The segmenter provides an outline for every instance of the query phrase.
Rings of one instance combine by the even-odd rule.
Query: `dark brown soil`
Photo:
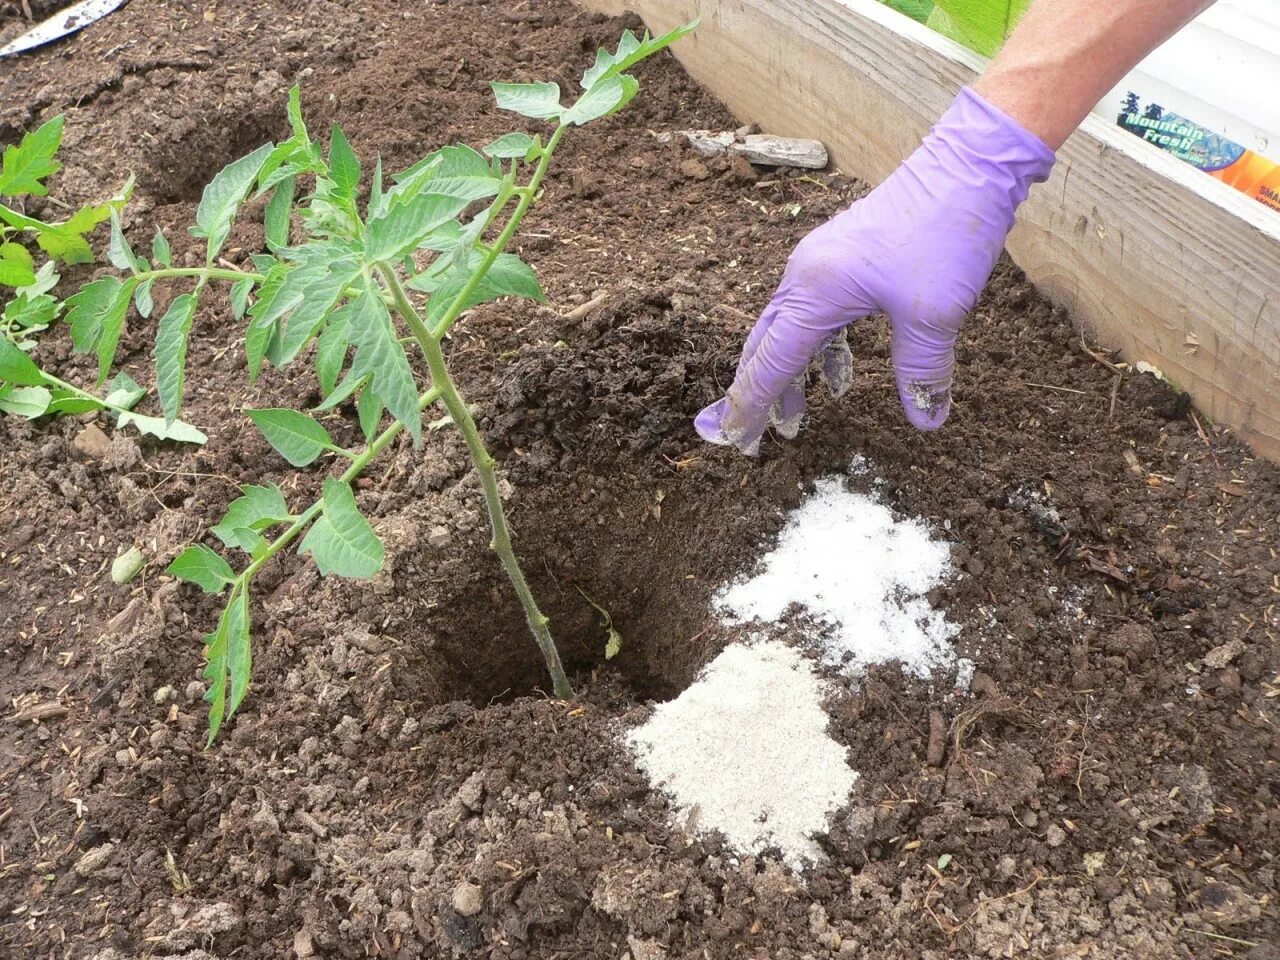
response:
[[[857,184],[694,159],[648,132],[735,122],[666,55],[640,69],[642,94],[627,112],[570,140],[520,243],[550,295],[549,307],[504,303],[475,311],[460,327],[450,352],[506,474],[518,547],[577,678],[576,703],[546,700],[536,652],[491,556],[477,488],[456,436],[435,431],[423,451],[400,445],[370,473],[360,497],[389,547],[387,571],[370,584],[321,582],[311,565],[290,557],[261,576],[255,596],[256,665],[250,700],[213,750],[202,750],[201,647],[216,607],[156,572],[219,517],[240,483],[273,479],[304,503],[324,471],[292,472],[243,421],[241,405],[314,401],[309,375],[246,385],[226,300],[210,298],[193,340],[189,416],[212,437],[203,450],[164,447],[121,433],[101,458],[72,447],[87,418],[0,425],[0,956],[119,960],[136,956],[613,958],[1276,957],[1280,771],[1277,539],[1280,476],[1146,375],[1120,374],[1008,265],[1001,266],[962,338],[955,414],[940,434],[913,433],[898,410],[883,325],[868,321],[852,333],[860,376],[841,403],[819,399],[799,441],[767,444],[759,461],[698,443],[690,419],[729,382],[739,344],[798,238],[858,195]],[[443,141],[485,142],[511,125],[490,103],[488,79],[573,81],[597,45],[616,38],[622,24],[579,14],[569,3],[133,3],[72,41],[0,65],[0,144],[61,110],[68,116],[62,197],[95,197],[138,173],[131,233],[142,244],[162,222],[180,255],[196,255],[184,232],[205,179],[226,161],[284,130],[284,90],[301,80],[315,130],[339,119],[361,153],[401,166]],[[910,681],[889,667],[832,694],[833,728],[862,774],[851,806],[832,826],[825,862],[802,876],[687,834],[632,764],[616,734],[683,687],[728,639],[707,617],[710,592],[747,566],[814,478],[842,470],[856,452],[869,458],[893,507],[928,519],[953,540],[961,576],[938,592],[979,670],[969,692]],[[130,587],[112,586],[105,568],[131,542],[149,553],[149,574]],[[64,378],[90,380],[89,365],[54,331],[40,353]],[[132,321],[122,365],[146,383],[154,324]],[[578,588],[610,610],[626,641],[621,657],[605,662],[599,619]],[[238,226],[231,256],[241,260],[261,242],[259,225]],[[611,297],[582,321],[561,317],[605,289]]]

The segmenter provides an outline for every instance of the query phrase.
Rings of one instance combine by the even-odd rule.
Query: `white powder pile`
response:
[[[650,721],[628,734],[628,741],[652,783],[661,786],[700,829],[718,829],[735,849],[754,852],[777,846],[790,866],[799,869],[806,860],[817,860],[821,854],[812,837],[827,830],[827,815],[843,805],[857,775],[846,762],[845,749],[827,735],[828,717],[822,706],[822,685],[802,656],[779,642],[766,642],[728,647],[680,697],[657,707]]]
[[[774,550],[764,557],[759,574],[728,586],[717,594],[716,603],[727,622],[780,621],[793,603],[827,627],[819,639],[826,661],[851,673],[869,664],[898,660],[909,673],[924,677],[954,661],[950,640],[959,630],[939,611],[932,609],[923,594],[949,577],[951,568],[948,544],[931,539],[927,526],[916,520],[895,521],[888,507],[865,495],[849,491],[841,477],[818,481],[814,494],[790,515]]]

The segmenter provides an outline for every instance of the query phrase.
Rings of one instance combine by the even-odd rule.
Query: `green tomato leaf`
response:
[[[254,282],[252,278],[238,281],[232,285],[229,295],[233,315],[236,320],[242,320],[248,307],[248,299],[252,290]]]
[[[349,322],[347,315],[341,311],[332,316],[318,337],[315,362],[317,377],[323,392],[327,395],[333,392],[346,359],[348,344]]]
[[[146,391],[131,378],[127,373],[121,372],[112,380],[105,398],[106,403],[129,411],[145,396]]]
[[[307,466],[313,462],[325,451],[335,449],[331,436],[323,426],[303,413],[287,408],[268,408],[264,409],[247,409],[247,413],[273,448],[295,467]]]
[[[535,145],[534,138],[525,133],[513,132],[498,138],[483,148],[483,153],[488,156],[499,159],[524,159]]]
[[[46,383],[45,377],[35,362],[4,336],[0,336],[0,381],[19,386],[40,386]]]
[[[492,83],[491,87],[495,95],[497,106],[501,109],[508,110],[533,119],[552,119],[558,117],[564,109],[560,103],[560,89],[558,83],[546,83],[519,84],[511,83]]]
[[[208,546],[197,544],[187,548],[169,566],[165,572],[170,575],[196,585],[205,593],[220,593],[235,580],[234,572],[226,560]]]
[[[28,195],[47,196],[47,190],[42,181],[60,169],[61,165],[54,157],[60,145],[64,126],[64,117],[59,115],[24,136],[19,144],[6,147],[0,160],[0,195],[14,197]]]
[[[30,286],[36,282],[33,258],[26,248],[15,242],[0,243],[0,285],[18,288]]]
[[[0,386],[0,411],[28,419],[34,419],[48,412],[53,398],[49,390],[41,386],[28,386],[16,387],[6,384]]]
[[[227,239],[238,207],[252,186],[267,158],[275,147],[269,142],[246,156],[234,161],[218,173],[205,188],[196,212],[196,225],[190,231],[193,236],[208,239],[207,263],[213,262]]]
[[[361,168],[357,157],[340,126],[335,123],[332,128],[329,158],[330,177],[339,196],[348,200],[354,198],[360,180]]]
[[[286,176],[276,187],[271,199],[268,203],[264,213],[264,233],[268,248],[274,250],[287,246],[290,232],[290,222],[297,179],[293,176]]]
[[[227,546],[239,548],[251,554],[261,539],[260,533],[273,526],[290,521],[292,517],[280,488],[271,482],[263,486],[245,485],[240,486],[242,496],[232,502],[221,522],[210,531]]]
[[[403,423],[417,444],[421,438],[421,412],[418,406],[416,382],[403,347],[399,342],[387,308],[374,284],[370,283],[358,299],[351,305],[348,317],[350,325],[349,339],[356,345],[356,354],[351,366],[350,377],[359,379],[367,376],[372,378],[367,389],[375,392],[395,418]]]
[[[146,269],[145,262],[140,261],[123,233],[120,217],[118,211],[112,210],[110,214],[111,228],[107,254],[109,262],[119,270],[135,272]]]
[[[177,419],[171,423],[162,418],[141,415],[131,412],[119,413],[118,422],[120,427],[132,426],[144,435],[154,436],[158,439],[201,445],[207,443],[207,436],[193,425]]]
[[[496,260],[458,309],[458,313],[483,303],[490,302],[504,296],[513,296],[545,302],[545,295],[532,268],[515,254],[503,253]],[[481,255],[473,250],[470,258],[439,275],[433,275],[429,269],[413,279],[409,285],[415,289],[431,291],[432,295],[427,308],[427,324],[434,330],[470,281]]]
[[[45,329],[56,320],[62,306],[55,298],[44,293],[35,293],[21,292],[5,305],[3,315],[5,324],[11,332],[24,333],[35,333]],[[27,287],[24,291],[37,290],[39,283]]]
[[[657,38],[652,38],[646,30],[643,39],[638,40],[631,31],[624,31],[616,51],[612,54],[603,49],[598,51],[595,63],[583,74],[582,85],[584,90],[590,90],[599,83],[621,74],[632,66],[660,51],[693,31],[700,24],[700,17],[695,19]]]
[[[597,119],[611,115],[624,107],[637,93],[639,86],[638,81],[625,73],[598,81],[583,94],[576,103],[562,115],[561,122],[566,125],[571,124],[581,125]]]
[[[383,546],[368,521],[360,512],[350,485],[327,476],[324,482],[323,511],[309,530],[298,550],[300,555],[312,554],[322,575],[336,574],[347,578],[366,579],[381,571],[384,558]]]
[[[157,388],[167,423],[171,424],[177,419],[184,391],[186,360],[189,336],[198,301],[194,293],[184,293],[174,298],[159,323],[155,349],[157,377]]]
[[[368,442],[372,440],[381,422],[385,410],[385,406],[380,396],[373,390],[365,390],[358,396],[356,405],[358,417],[362,432]]]
[[[67,300],[68,311],[67,321],[71,329],[73,345],[77,351],[85,352],[93,349],[101,335],[105,317],[119,302],[124,282],[113,276],[104,276],[87,284]]]
[[[365,257],[368,262],[397,262],[418,247],[422,240],[436,228],[460,214],[472,199],[423,192],[407,202],[392,205],[382,216],[369,221],[365,236]],[[499,184],[494,180],[494,193]]]
[[[136,286],[133,297],[134,306],[142,318],[150,318],[154,308],[152,293],[153,279],[147,279]]]
[[[209,686],[204,698],[209,704],[207,745],[212,744],[224,722],[234,714],[247,690],[251,665],[251,652],[249,630],[248,595],[244,589],[234,591],[220,618],[216,631],[204,637],[207,664],[203,675]]]
[[[152,242],[152,251],[153,257],[157,263],[166,268],[172,267],[172,255],[170,245],[161,228],[157,226],[155,235]]]

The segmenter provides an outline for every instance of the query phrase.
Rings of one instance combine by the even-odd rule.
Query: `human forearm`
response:
[[[1056,151],[1097,103],[1135,64],[1211,4],[1214,0],[1036,0],[994,61],[974,86],[974,90]]]

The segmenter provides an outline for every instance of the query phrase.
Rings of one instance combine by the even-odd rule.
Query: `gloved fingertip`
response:
[[[806,409],[804,376],[801,376],[785,389],[782,394],[773,405],[770,412],[770,419],[778,434],[787,440],[795,439],[799,432]]]
[[[932,389],[926,384],[918,382],[899,383],[899,395],[907,419],[916,429],[927,432],[938,430],[948,418],[951,406],[951,393],[949,388],[940,390]]]
[[[729,398],[725,397],[702,409],[697,415],[694,421],[695,430],[703,440],[716,445],[730,445],[732,442],[723,429],[723,419],[728,407]]]

